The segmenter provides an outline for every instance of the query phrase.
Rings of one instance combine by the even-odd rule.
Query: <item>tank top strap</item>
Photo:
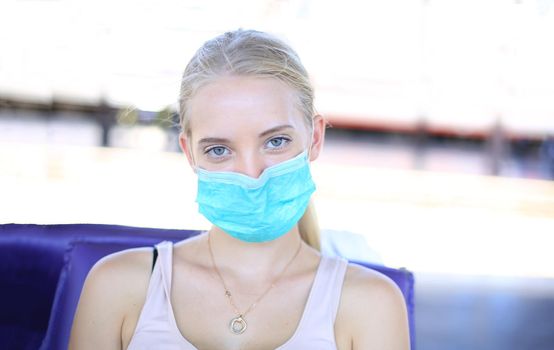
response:
[[[332,303],[331,307],[333,324],[335,321],[341,297],[343,284],[347,269],[348,265],[348,262],[345,258],[339,257],[331,259],[335,262],[333,267],[332,274],[330,282],[331,299]]]
[[[347,265],[347,261],[343,258],[322,255],[318,269],[310,293],[297,333],[312,332],[316,331],[326,335],[331,334],[337,312],[341,294],[344,277]]]
[[[311,348],[325,350],[336,349],[334,326],[336,316],[340,300],[344,278],[348,263],[344,258],[322,255],[316,275],[306,304],[305,309],[295,334],[284,344],[276,350],[306,349]]]
[[[175,338],[174,330],[170,322],[171,306],[168,299],[171,288],[172,242],[168,241],[163,241],[155,245],[158,251],[158,256],[151,275],[145,301],[138,319],[136,327],[127,350],[134,350],[145,349],[144,344],[155,340],[157,336],[164,337],[167,333],[169,338]],[[152,333],[154,329],[155,333]]]
[[[316,307],[326,314],[318,316],[320,317],[325,316],[319,319],[330,319],[333,325],[335,320],[340,300],[342,289],[344,279],[348,263],[348,261],[341,257],[327,256],[323,255],[321,263],[323,264],[320,278],[315,281],[313,298],[314,303],[309,306],[318,306]]]
[[[155,245],[158,250],[158,256],[159,264],[158,268],[161,274],[162,280],[162,285],[166,296],[169,298],[171,289],[172,275],[172,263],[173,243],[170,241],[163,241]]]

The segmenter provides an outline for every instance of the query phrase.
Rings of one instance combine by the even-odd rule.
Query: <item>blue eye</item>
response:
[[[205,152],[205,154],[207,154],[210,156],[215,158],[220,157],[227,155],[228,151],[228,149],[222,146],[213,146],[215,147],[208,148]]]
[[[276,137],[269,140],[266,144],[267,147],[271,149],[277,149],[282,148],[288,144],[291,140],[288,138],[280,136],[281,137]]]

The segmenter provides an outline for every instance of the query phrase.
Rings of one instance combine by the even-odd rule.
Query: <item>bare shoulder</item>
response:
[[[363,302],[373,302],[376,300],[368,297],[376,297],[389,299],[404,303],[404,300],[401,292],[394,281],[387,276],[379,272],[357,264],[349,263],[347,269],[343,288],[343,292],[351,298],[356,298],[352,300],[361,303],[363,298]]]
[[[87,292],[103,294],[105,293],[109,295],[108,300],[129,300],[128,297],[140,296],[141,287],[147,286],[150,276],[153,254],[153,247],[142,247],[123,250],[106,256],[99,260],[88,273],[83,289],[87,288]]]
[[[126,275],[121,275],[122,272],[130,275],[130,277],[137,277],[141,275],[149,275],[150,269],[144,269],[144,267],[151,267],[153,256],[153,247],[142,247],[136,248],[127,249],[107,255],[96,262],[88,274],[87,279],[94,278],[101,280],[99,282],[109,279],[118,280],[116,279],[126,278]]]
[[[70,340],[70,349],[121,349],[121,333],[126,316],[140,309],[144,302],[149,281],[152,261],[152,247],[142,247],[129,249],[114,253],[104,257],[97,262],[88,273],[81,294],[75,315]]]
[[[355,264],[349,264],[347,270],[342,290],[341,303],[337,317],[344,326],[352,340],[352,349],[367,349],[371,348],[387,350],[404,350],[409,349],[409,335],[406,305],[402,293],[394,281],[380,272]]]

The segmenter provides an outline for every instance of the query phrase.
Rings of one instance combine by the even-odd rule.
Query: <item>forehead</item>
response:
[[[298,107],[298,96],[296,91],[281,81],[275,78],[240,76],[224,76],[203,86],[195,93],[189,103],[188,113],[190,130],[193,138],[204,136],[214,132],[220,133],[222,132],[231,133],[238,130],[244,132],[250,130],[257,132],[279,125],[288,124],[299,129],[305,128],[304,118]]]

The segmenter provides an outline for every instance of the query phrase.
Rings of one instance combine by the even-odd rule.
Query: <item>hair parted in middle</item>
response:
[[[200,87],[221,77],[229,75],[267,77],[273,77],[285,83],[295,91],[298,98],[298,107],[306,119],[307,125],[312,126],[312,119],[315,114],[313,88],[306,70],[302,64],[298,55],[290,46],[273,35],[259,31],[238,29],[234,31],[227,32],[204,43],[192,58],[186,67],[182,77],[181,86],[179,97],[180,121],[182,131],[189,133],[189,118],[187,114],[188,102]]]

